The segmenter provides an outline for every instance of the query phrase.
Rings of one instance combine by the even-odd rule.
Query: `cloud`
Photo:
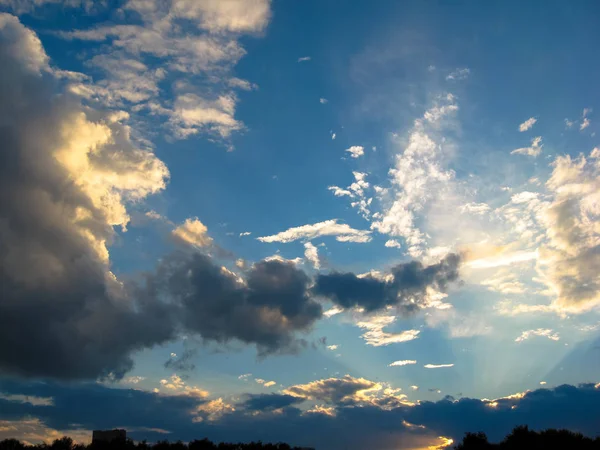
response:
[[[424,368],[431,369],[445,368],[449,368],[454,366],[454,364],[428,364],[424,365]]]
[[[170,298],[175,319],[186,332],[198,334],[206,341],[221,344],[227,344],[232,341],[255,345],[262,356],[273,353],[298,351],[306,345],[304,341],[296,337],[295,333],[309,331],[316,320],[322,316],[322,307],[309,297],[309,277],[292,263],[276,261],[263,261],[256,263],[247,271],[245,280],[213,263],[210,258],[199,253],[176,252],[163,260],[155,272],[147,276],[145,288],[140,288],[139,296],[148,299]]]
[[[303,62],[307,62],[311,60],[311,57],[309,56],[304,56],[306,57],[302,57],[298,58],[297,62],[299,63]]]
[[[5,125],[0,131],[0,137],[7,145],[0,158],[0,229],[0,244],[4,256],[0,268],[0,282],[4,289],[0,306],[0,342],[13,344],[0,346],[0,370],[21,375],[78,378],[105,376],[111,372],[122,374],[132,367],[129,352],[171,339],[173,330],[162,325],[163,305],[131,300],[122,285],[110,270],[108,247],[115,237],[115,225],[125,231],[130,220],[128,206],[166,188],[169,173],[165,165],[149,150],[136,147],[130,139],[130,129],[101,112],[81,106],[78,101],[62,91],[48,69],[49,61],[37,36],[9,14],[0,14],[0,63],[7,68],[0,75],[0,119]]]
[[[207,233],[207,227],[197,218],[189,218],[184,221],[184,223],[173,230],[172,235],[186,243],[198,247],[205,247],[211,244],[212,240]]]
[[[364,155],[364,147],[360,146],[352,146],[344,151],[350,154],[351,158],[358,158]]]
[[[336,133],[333,133],[332,131],[331,135],[331,139],[334,140],[336,139]]]
[[[436,447],[449,439],[460,440],[466,431],[479,430],[486,433],[491,441],[499,441],[517,424],[527,423],[531,429],[565,428],[594,436],[600,411],[600,389],[591,384],[534,390],[491,400],[467,398],[456,400],[446,398],[435,402],[422,401],[416,404],[408,402],[392,389],[366,379],[347,376],[292,386],[294,393],[244,395],[236,405],[228,405],[221,399],[211,400],[187,396],[149,393],[140,390],[118,389],[94,383],[73,385],[0,381],[0,390],[7,394],[54,398],[53,406],[34,405],[0,399],[0,426],[11,426],[11,437],[23,438],[27,432],[37,431],[31,441],[47,436],[48,427],[70,435],[76,430],[109,429],[117,426],[126,427],[134,440],[164,440],[164,431],[170,431],[169,439],[188,441],[203,435],[214,441],[250,442],[258,440],[289,443],[295,445],[320,448],[357,450],[376,447],[386,450]],[[329,405],[304,411],[298,408],[302,403],[313,401]],[[569,411],[569,415],[555,413],[556,411]]]
[[[389,364],[389,367],[403,366],[408,365],[412,365],[416,364],[417,361],[415,360],[398,360],[400,361],[396,361]]]
[[[318,249],[310,242],[306,242],[304,245],[305,249],[305,253],[304,253],[306,260],[310,261],[315,269],[318,270],[320,269],[320,259],[318,253]]]
[[[556,341],[560,340],[559,332],[555,332],[551,329],[545,329],[539,328],[533,330],[523,331],[520,336],[515,339],[515,342],[521,342],[528,339],[532,336],[536,336],[545,337],[551,340]]]
[[[385,247],[392,248],[401,248],[401,244],[396,240],[392,239],[391,240],[387,240],[385,243]]]
[[[542,150],[543,144],[541,144],[542,138],[538,136],[532,139],[530,147],[519,148],[512,151],[511,150],[511,154],[519,154],[536,157],[540,154]]]
[[[240,237],[247,236],[251,235],[253,233],[249,232],[243,232],[239,234]]]
[[[328,345],[327,348],[328,349],[332,351],[334,351],[338,349],[339,347],[339,345],[335,345],[336,344],[332,345]]]
[[[276,242],[287,243],[302,239],[311,240],[319,237],[328,236],[336,236],[336,240],[343,242],[350,242],[363,243],[371,241],[370,231],[366,230],[357,230],[352,228],[348,225],[338,223],[338,218],[314,224],[300,226],[291,228],[287,230],[274,235],[256,238],[261,242],[270,243]]]
[[[446,76],[446,80],[456,81],[466,79],[470,74],[470,69],[468,68],[459,68],[451,72]]]
[[[122,20],[115,23],[101,23],[92,28],[59,33],[64,39],[99,42],[93,57],[84,63],[89,66],[98,69],[100,74],[94,82],[79,81],[71,83],[70,91],[86,98],[97,100],[111,106],[127,106],[132,114],[138,115],[145,112],[144,120],[154,117],[165,121],[173,137],[181,139],[203,132],[228,140],[232,133],[244,128],[243,124],[235,119],[237,98],[231,89],[251,90],[255,87],[252,83],[231,76],[232,68],[246,52],[238,41],[243,34],[258,35],[264,31],[271,18],[270,0],[230,0],[226,2],[211,0],[192,2],[181,0],[166,3],[156,0],[130,0],[122,5]]]
[[[265,387],[271,387],[277,384],[276,383],[275,381],[267,381],[263,379],[259,378],[258,378],[254,380],[257,382],[255,383],[257,383],[264,386]]]
[[[580,125],[580,131],[582,131],[588,127],[590,127],[589,126],[591,122],[588,116],[592,111],[592,109],[590,108],[584,108],[582,115],[582,121]]]
[[[468,213],[476,215],[484,215],[488,213],[491,209],[489,205],[485,203],[478,203],[473,202],[465,204],[461,208],[461,213]]]
[[[248,374],[243,374],[239,376],[238,375],[238,379],[246,381],[253,375],[250,373],[246,373]]]
[[[355,181],[345,189],[343,189],[337,186],[329,186],[328,190],[332,191],[336,197],[340,197],[347,196],[354,200],[350,203],[352,208],[357,208],[362,217],[368,220],[371,215],[370,208],[373,198],[366,198],[365,190],[369,188],[370,184],[366,180],[367,174],[362,172],[352,171]]]
[[[368,312],[384,309],[389,306],[395,306],[407,313],[418,310],[426,305],[431,291],[446,292],[450,283],[458,280],[459,273],[460,257],[456,254],[449,254],[438,263],[426,266],[417,261],[399,264],[391,269],[391,276],[389,280],[382,280],[369,275],[360,277],[352,273],[344,273],[334,272],[327,274],[319,274],[316,278],[313,293],[329,298],[338,305],[344,308],[362,307]]]
[[[572,128],[575,123],[575,122],[570,120],[566,118],[564,119],[565,123],[565,128],[568,129]]]
[[[384,315],[376,315],[357,321],[356,324],[359,328],[366,330],[361,336],[365,341],[367,345],[378,347],[398,343],[406,342],[418,339],[420,332],[419,330],[405,330],[398,333],[392,333],[384,331],[384,328],[392,325],[396,320],[396,316]]]
[[[529,130],[536,124],[537,120],[537,118],[533,117],[531,117],[519,125],[519,130],[520,132],[524,132]]]
[[[405,239],[408,254],[416,258],[423,255],[427,242],[427,235],[418,226],[418,215],[433,203],[442,204],[447,207],[453,194],[454,171],[443,169],[442,162],[446,148],[451,147],[444,137],[436,140],[440,127],[445,126],[450,118],[458,109],[453,95],[449,94],[437,99],[432,107],[425,112],[422,118],[416,119],[407,139],[405,147],[396,153],[394,167],[389,170],[391,187],[376,189],[378,198],[384,209],[374,215],[375,219],[370,228],[384,234]],[[406,141],[395,138],[399,144]]]
[[[329,102],[328,101],[326,98],[320,98],[319,101],[321,104],[325,104]]]

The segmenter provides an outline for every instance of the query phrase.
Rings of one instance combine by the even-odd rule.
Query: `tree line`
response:
[[[293,447],[284,443],[275,444],[258,442],[244,443],[214,443],[208,439],[196,440],[186,443],[179,441],[174,442],[160,441],[150,444],[145,441],[135,442],[130,439],[116,440],[109,442],[93,442],[87,445],[81,444],[75,444],[71,438],[66,436],[49,443],[44,443],[33,445],[28,445],[16,439],[6,439],[0,442],[0,450],[308,450],[300,447]],[[500,443],[491,443],[485,433],[466,433],[463,439],[452,448],[456,450],[600,450],[600,437],[590,438],[578,433],[567,430],[548,429],[538,432],[530,429],[526,426],[515,427]]]

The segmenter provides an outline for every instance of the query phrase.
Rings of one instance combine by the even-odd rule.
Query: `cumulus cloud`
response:
[[[536,124],[537,120],[537,118],[533,117],[531,117],[519,125],[519,131],[522,132],[528,131],[530,129]]]
[[[560,336],[558,332],[553,332],[555,331],[551,329],[547,329],[540,328],[536,329],[524,331],[515,340],[515,342],[522,342],[528,339],[533,336],[545,337],[551,340],[556,341],[560,340]]]
[[[352,159],[353,158],[358,158],[364,155],[364,147],[360,146],[351,146],[351,147],[345,150],[345,152],[349,153]]]
[[[52,406],[36,405],[0,399],[0,426],[11,426],[11,437],[22,437],[34,427],[39,427],[36,436],[44,436],[48,427],[72,435],[74,430],[109,429],[121,424],[135,440],[164,440],[164,432],[168,430],[170,438],[188,441],[203,435],[214,441],[256,441],[257,432],[264,441],[284,441],[294,445],[341,450],[359,450],[377,445],[381,449],[437,448],[450,439],[460,440],[466,431],[481,430],[493,441],[501,440],[516,424],[527,423],[532,429],[567,428],[592,436],[597,428],[597,417],[600,413],[600,389],[592,384],[573,386],[566,385],[520,393],[492,400],[467,398],[456,400],[447,398],[434,402],[423,401],[416,404],[407,402],[397,390],[369,380],[347,376],[340,378],[327,379],[290,387],[295,392],[276,394],[250,394],[242,396],[237,404],[229,405],[221,399],[212,400],[189,396],[150,393],[139,390],[117,389],[97,384],[81,384],[73,385],[38,383],[25,384],[2,380],[0,390],[9,395],[23,395],[31,397],[52,397],[54,401]],[[305,402],[318,402],[316,407],[303,411],[298,407]],[[87,406],[101,400],[93,410]],[[569,411],[569,414],[556,414],[555,411]]]
[[[247,271],[245,280],[213,263],[209,257],[199,253],[176,253],[165,259],[156,271],[147,277],[146,285],[139,295],[149,299],[170,298],[179,324],[188,332],[197,334],[207,341],[225,344],[235,341],[256,345],[260,355],[266,355],[271,353],[297,351],[307,344],[296,336],[296,332],[309,331],[315,321],[322,316],[322,307],[308,296],[309,277],[292,263],[276,261],[263,261],[256,263]]]
[[[287,230],[274,235],[256,238],[262,242],[269,243],[276,242],[287,243],[302,239],[309,240],[325,236],[335,236],[337,241],[344,242],[348,242],[365,243],[371,240],[370,231],[366,230],[357,230],[352,228],[348,225],[338,223],[338,218],[314,224],[300,226],[291,228]]]
[[[540,136],[533,138],[529,147],[525,147],[516,149],[510,152],[512,154],[518,154],[536,157],[540,155],[542,150],[543,144],[541,143],[542,139]]]
[[[175,0],[167,3],[156,0],[131,0],[122,4],[123,20],[111,23],[102,23],[92,28],[60,33],[65,39],[80,40],[102,44],[86,64],[99,70],[102,75],[94,82],[80,80],[71,83],[70,91],[85,98],[100,101],[110,106],[121,105],[130,107],[132,113],[147,112],[152,116],[164,118],[174,138],[186,138],[200,132],[207,132],[226,140],[234,132],[244,128],[242,123],[235,119],[237,99],[234,89],[250,90],[254,88],[253,83],[230,76],[233,67],[245,53],[238,39],[244,34],[257,35],[264,31],[271,17],[270,0],[231,0],[224,2],[209,0],[194,2]],[[166,92],[166,86],[170,86],[171,92]],[[180,26],[183,20],[187,26]],[[161,83],[168,79],[170,83]]]
[[[370,183],[366,180],[367,174],[362,172],[352,171],[355,181],[344,189],[337,186],[329,186],[328,190],[332,191],[336,197],[340,197],[347,196],[352,199],[350,206],[357,209],[364,218],[368,220],[371,215],[370,208],[373,198],[367,198],[365,191],[370,188]]]
[[[396,361],[389,364],[389,367],[403,366],[408,365],[412,365],[416,364],[417,361],[415,360],[398,360],[400,361]]]
[[[401,248],[401,244],[396,240],[394,239],[390,239],[392,240],[387,240],[385,243],[385,247],[392,248]]]
[[[204,247],[211,244],[212,240],[207,233],[207,227],[197,218],[188,218],[179,226],[172,231],[172,235],[176,238],[181,240],[185,243],[199,247]]]
[[[310,261],[313,266],[316,270],[320,270],[320,260],[317,247],[316,247],[310,242],[306,242],[304,245],[305,249],[305,253],[304,253],[306,260]]]
[[[0,266],[0,278],[4,293],[0,302],[0,341],[13,344],[0,346],[0,370],[27,375],[74,378],[106,375],[110,372],[123,373],[131,367],[130,351],[172,338],[172,330],[161,324],[162,305],[134,304],[110,270],[108,247],[114,238],[114,225],[125,230],[129,222],[128,205],[164,189],[168,176],[168,168],[149,150],[136,147],[130,140],[130,129],[100,112],[82,106],[74,99],[63,93],[47,69],[48,59],[37,36],[9,14],[0,14],[0,62],[7,68],[2,71],[0,119],[5,125],[0,132],[5,149],[0,157],[0,244],[4,256]]]
[[[584,108],[582,115],[582,121],[580,125],[580,131],[582,131],[588,127],[590,127],[589,126],[591,122],[588,116],[592,111],[591,108]]]
[[[460,257],[456,254],[449,254],[438,263],[426,266],[417,261],[399,264],[391,269],[391,277],[382,280],[371,275],[360,277],[352,273],[341,273],[335,272],[317,275],[313,289],[315,294],[327,297],[340,306],[344,308],[362,307],[368,312],[384,309],[389,306],[395,306],[407,313],[418,310],[426,305],[431,291],[444,292],[448,289],[450,283],[458,280],[460,261]]]

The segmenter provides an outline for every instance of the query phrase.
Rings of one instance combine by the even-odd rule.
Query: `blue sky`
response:
[[[9,407],[25,404],[56,412],[16,409],[0,419],[18,428],[23,439],[44,439],[56,431],[82,434],[95,426],[126,426],[137,437],[157,437],[143,428],[165,429],[169,439],[187,438],[196,432],[219,438],[224,427],[243,440],[250,425],[265,441],[283,417],[289,417],[289,440],[301,439],[303,426],[331,427],[358,408],[399,427],[397,439],[383,442],[381,448],[397,448],[399,439],[414,447],[441,446],[476,426],[501,436],[515,419],[454,424],[435,422],[436,410],[462,406],[461,397],[489,409],[497,398],[508,415],[518,401],[597,395],[600,282],[600,151],[596,115],[600,64],[595,57],[599,8],[593,2],[485,3],[227,0],[170,1],[0,0],[0,55],[3,65],[2,136],[7,145],[0,219],[1,278],[8,287],[0,311],[6,318],[2,340],[19,342],[0,351],[0,399]],[[149,424],[85,422],[82,430],[60,421],[63,390],[80,389],[119,404],[121,390],[139,392],[141,402],[169,399],[183,422],[169,430],[167,417],[148,417]],[[537,426],[577,426],[533,414],[518,417]],[[420,414],[432,407],[420,431],[401,423]],[[361,418],[363,436],[378,436],[382,429]],[[23,401],[23,395],[52,399],[40,406]],[[252,422],[254,402],[262,405],[260,427]],[[325,432],[309,445],[328,445]],[[37,417],[34,431],[24,418]]]

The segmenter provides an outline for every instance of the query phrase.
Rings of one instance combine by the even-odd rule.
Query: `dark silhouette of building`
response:
[[[126,441],[126,430],[122,429],[114,429],[112,430],[94,430],[92,436],[92,443],[104,442],[121,441]]]

